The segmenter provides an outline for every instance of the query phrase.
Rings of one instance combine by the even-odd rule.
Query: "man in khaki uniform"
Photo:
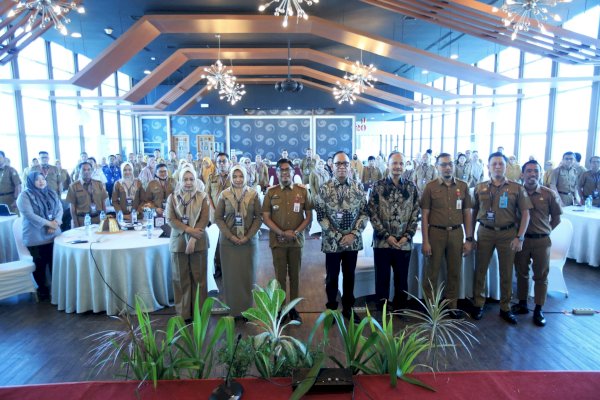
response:
[[[84,219],[87,213],[92,219],[92,223],[100,223],[99,215],[101,211],[105,211],[105,202],[108,197],[108,194],[102,182],[91,179],[92,169],[92,165],[88,162],[84,162],[80,164],[79,179],[71,184],[68,191],[66,200],[70,205],[70,210],[72,218],[72,227],[76,228],[84,225]]]
[[[262,210],[264,223],[271,229],[269,237],[276,277],[282,288],[286,289],[288,276],[290,285],[289,297],[290,301],[299,297],[299,287],[302,251],[304,244],[304,230],[310,224],[312,217],[312,202],[306,188],[293,184],[293,169],[291,161],[286,159],[280,159],[277,164],[277,172],[280,184],[269,188],[265,196]],[[289,313],[290,319],[302,322],[301,316],[294,307]]]
[[[513,314],[526,314],[530,311],[527,306],[527,301],[529,285],[529,272],[530,260],[533,273],[535,300],[535,307],[532,321],[538,326],[545,326],[546,322],[542,310],[546,299],[551,248],[550,232],[560,224],[562,211],[557,194],[548,188],[538,184],[541,172],[541,167],[537,161],[532,160],[525,163],[522,168],[522,178],[527,192],[533,207],[530,211],[530,221],[526,232],[522,250],[515,255],[515,264],[517,280],[517,295],[520,302],[512,307]]]
[[[17,212],[16,200],[21,191],[21,180],[17,172],[14,168],[7,165],[4,151],[0,151],[0,204],[6,204],[12,212]]]
[[[44,151],[40,151],[39,154],[40,165],[35,166],[31,168],[30,172],[36,171],[41,173],[45,177],[47,184],[47,188],[55,192],[60,196],[62,189],[60,182],[61,178],[61,173],[56,166],[49,165],[49,156],[48,152]]]
[[[231,186],[231,182],[229,174],[230,167],[229,156],[225,153],[220,152],[217,156],[215,161],[216,167],[216,172],[209,176],[206,186],[206,192],[208,196],[208,201],[210,205],[210,221],[214,224],[214,214],[219,197],[222,191]],[[214,262],[215,268],[215,278],[218,278],[222,276],[220,261],[221,261],[220,256],[219,242],[217,242]]]
[[[81,154],[80,152],[80,157],[79,161],[76,166],[73,170],[71,174],[71,182],[75,182],[76,180],[80,179],[79,174],[80,168],[80,164],[87,161],[88,160],[88,156],[87,152],[82,152]]]
[[[260,155],[256,155],[255,160],[255,167],[257,184],[260,185],[263,192],[267,189],[269,185],[269,181],[268,168],[266,164],[262,161],[262,157]]]
[[[581,204],[583,205],[587,197],[592,195],[593,206],[600,207],[600,156],[594,156],[589,159],[590,166],[590,170],[586,171],[579,176],[578,183],[578,190],[580,194]]]
[[[422,161],[419,166],[415,168],[414,178],[414,182],[417,187],[419,195],[420,193],[421,195],[427,183],[437,177],[437,172],[435,167],[431,163],[431,156],[427,151],[422,157]]]
[[[472,315],[477,321],[483,317],[483,308],[485,301],[485,290],[486,278],[490,260],[495,248],[498,254],[501,296],[500,303],[500,317],[512,324],[517,324],[516,319],[510,308],[510,303],[512,292],[512,275],[515,253],[521,251],[530,216],[531,202],[523,186],[515,182],[506,179],[507,158],[501,153],[497,152],[491,154],[488,159],[488,164],[491,180],[477,185],[475,189],[474,200],[474,214],[480,223],[477,235],[477,251],[475,277],[473,293],[475,305]]]
[[[363,166],[362,161],[358,158],[357,154],[354,154],[350,166],[352,171],[352,175],[351,178],[356,181],[359,182],[361,181],[363,170]]]
[[[169,196],[174,190],[176,186],[176,180],[168,176],[168,170],[166,165],[161,163],[156,166],[156,171],[155,178],[149,182],[145,190],[142,191],[141,196],[141,203],[138,212],[143,212],[143,208],[147,206],[149,202],[152,204],[151,208],[155,208],[158,215],[163,216],[166,209],[166,203]]]
[[[300,166],[302,173],[302,181],[304,185],[309,185],[309,180],[310,174],[315,170],[316,160],[313,156],[311,147],[306,150],[306,157],[302,161]]]
[[[451,315],[458,318],[463,314],[456,311],[457,306],[458,292],[462,269],[462,255],[468,255],[472,250],[473,239],[472,212],[472,202],[467,182],[454,177],[454,163],[450,154],[442,153],[437,157],[436,164],[438,171],[438,178],[428,183],[425,188],[421,198],[423,243],[422,252],[428,258],[427,278],[423,283],[425,293],[432,295],[431,288],[436,289],[441,265],[445,257],[447,267],[446,298],[450,300]],[[466,237],[463,245],[463,225]]]
[[[575,158],[574,153],[569,151],[563,154],[562,162],[561,165],[553,170],[550,180],[550,189],[551,189],[558,193],[562,207],[574,205],[575,200],[575,194],[577,185],[578,175],[577,170],[574,165]]]
[[[376,165],[376,160],[374,156],[368,156],[368,165],[363,168],[362,181],[365,192],[366,191],[371,188],[374,183],[383,178],[383,175],[380,170]]]

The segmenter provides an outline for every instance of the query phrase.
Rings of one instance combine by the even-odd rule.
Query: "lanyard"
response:
[[[234,190],[232,188],[232,191],[234,198],[237,203],[237,205],[236,214],[239,215],[240,213],[241,202],[243,201],[247,190],[247,187],[244,187],[239,201]]]
[[[93,197],[93,182],[90,178],[90,182],[86,184],[84,181],[83,186],[86,191],[87,191],[90,198],[90,204],[95,204]]]
[[[490,202],[489,210],[491,211],[493,209],[494,199],[494,198],[499,191],[501,191],[501,189],[500,189],[504,184],[504,183],[500,186],[496,186],[490,181],[491,182],[487,185],[489,186]],[[495,190],[493,192],[492,190],[492,186]],[[505,193],[506,193],[509,191],[507,190]]]
[[[127,199],[128,198],[132,198],[131,191],[135,184],[135,182],[132,182],[132,184],[128,186],[126,185],[124,181],[123,180],[122,185],[125,189]]]
[[[163,199],[166,199],[167,195],[166,190],[167,192],[167,179],[161,180],[163,179],[158,178],[159,183],[162,189],[163,195]]]
[[[190,197],[190,199],[186,202],[185,203],[181,195],[179,195],[177,196],[180,203],[184,208],[184,210],[183,214],[185,218],[187,215],[187,207],[191,202],[194,199],[195,195]]]

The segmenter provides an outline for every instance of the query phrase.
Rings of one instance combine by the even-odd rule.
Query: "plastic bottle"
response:
[[[132,224],[136,224],[137,222],[137,213],[134,209],[131,214],[131,222]]]
[[[103,221],[107,218],[106,217],[105,211],[102,210],[99,215],[100,222],[102,225]]]
[[[592,210],[593,204],[593,200],[591,195],[586,198],[584,208],[586,212],[590,212]]]
[[[123,226],[124,222],[124,216],[122,211],[120,209],[117,214],[117,221],[119,225],[119,226]]]
[[[153,238],[152,237],[153,225],[153,221],[150,219],[148,219],[146,223],[147,237],[149,239]]]
[[[84,222],[85,230],[88,236],[91,234],[91,226],[92,222],[89,214],[90,213],[86,214],[84,218]]]

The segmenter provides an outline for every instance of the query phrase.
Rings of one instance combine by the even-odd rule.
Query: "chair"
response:
[[[28,250],[24,245],[22,239],[22,218],[17,218],[13,225],[13,233],[19,255],[19,261],[16,261],[0,264],[0,300],[24,293],[32,293],[37,302],[37,286],[33,277],[33,273],[35,270],[35,265],[31,256]]]
[[[562,219],[560,224],[553,230],[550,236],[552,242],[548,280],[548,291],[557,291],[565,294],[565,297],[568,297],[568,291],[563,273],[563,268],[566,262],[567,254],[570,247],[573,235],[573,227],[572,222],[566,219]],[[532,298],[534,295],[534,286],[532,281],[530,281],[529,290],[529,294]]]
[[[363,250],[358,252],[357,263],[355,271],[354,296],[356,298],[365,296],[375,294],[375,275],[373,250],[372,245],[374,229],[369,221],[362,234],[363,244]],[[338,279],[338,285],[339,291],[343,296],[343,275],[341,272]]]
[[[218,287],[215,280],[213,275],[215,271],[214,262],[215,255],[216,251],[216,247],[218,242],[219,236],[219,230],[217,224],[212,224],[210,227],[206,228],[206,234],[208,235],[209,247],[207,253],[208,260],[207,263],[207,291],[219,293]]]
[[[294,176],[293,180],[294,184],[301,184],[303,183],[302,178],[300,175],[294,175]]]

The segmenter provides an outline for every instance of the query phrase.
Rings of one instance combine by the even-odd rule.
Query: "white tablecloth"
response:
[[[98,234],[92,233],[89,240],[94,243],[76,244],[67,243],[75,239],[89,239],[85,232],[79,228],[66,232],[55,240],[53,263],[52,292],[52,303],[57,305],[59,310],[81,313],[87,311],[100,312],[104,311],[111,316],[117,314],[127,306],[111,290],[108,285],[125,301],[131,306],[135,306],[135,296],[139,294],[149,312],[172,304],[173,295],[170,260],[169,239],[157,237],[160,232],[156,230],[153,238],[149,239],[144,236],[146,232],[128,231],[116,234]]]
[[[17,218],[16,214],[15,216],[0,216],[0,263],[4,263],[18,260],[19,258],[18,253],[14,239],[13,232],[13,223]]]
[[[564,208],[562,218],[568,219],[573,224],[573,238],[567,256],[581,263],[586,263],[594,267],[600,267],[600,208],[595,207],[590,211],[586,213],[582,207],[569,206]]]

